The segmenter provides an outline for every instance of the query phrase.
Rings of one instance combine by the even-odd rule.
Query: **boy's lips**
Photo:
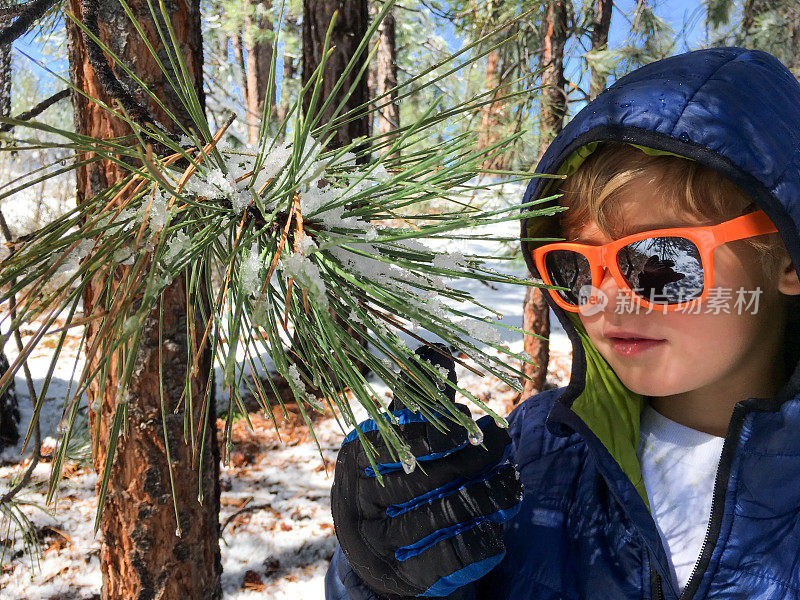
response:
[[[633,331],[609,329],[604,331],[604,335],[609,342],[612,348],[616,354],[627,357],[634,356],[646,351],[658,347],[667,341],[664,339],[659,339],[643,335]]]
[[[630,339],[645,340],[665,341],[663,339],[634,332],[625,330],[608,329],[603,332],[604,337],[611,339],[615,338],[628,340]]]
[[[634,333],[634,332],[610,330],[604,333],[610,344],[614,352],[622,356],[634,356],[646,351],[658,347],[667,341],[664,339],[658,339]]]

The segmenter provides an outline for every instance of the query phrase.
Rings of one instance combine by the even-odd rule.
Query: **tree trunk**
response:
[[[788,30],[790,53],[790,58],[787,62],[787,66],[795,75],[795,77],[800,78],[800,7],[797,3],[793,3],[787,10],[785,20]]]
[[[487,55],[487,63],[485,73],[486,87],[494,90],[492,101],[481,108],[481,122],[478,140],[478,151],[483,150],[500,141],[502,137],[502,124],[505,117],[506,103],[500,98],[504,93],[501,86],[499,69],[500,59],[500,54],[498,50],[494,50]],[[507,167],[505,154],[496,154],[485,159],[482,164],[482,169],[493,170],[501,170]]]
[[[251,1],[250,9],[245,17],[245,36],[247,51],[246,82],[247,80],[248,134],[250,143],[256,142],[263,112],[268,83],[269,70],[273,59],[273,46],[269,36],[273,29],[273,25],[268,15],[270,5],[268,1]],[[270,105],[269,117],[273,116],[274,104],[274,91],[273,96],[269,99]]]
[[[223,29],[219,29],[217,32],[218,36],[218,42],[217,51],[222,64],[227,63],[229,54],[229,47],[230,39]],[[220,21],[224,22],[226,15],[224,7],[220,6],[218,14]]]
[[[566,8],[564,0],[558,0],[549,3],[543,26],[542,61],[543,70],[541,83],[543,88],[540,104],[540,144],[539,159],[543,155],[549,144],[562,127],[566,109],[566,93],[564,87],[563,62],[567,35],[566,20]],[[549,359],[549,340],[526,335],[524,339],[525,351],[536,365],[525,364],[523,370],[526,376],[521,397],[521,401],[543,389],[545,384]],[[545,300],[544,292],[540,288],[528,287],[523,307],[523,329],[528,332],[548,338],[550,332],[549,317],[549,308]]]
[[[11,52],[11,44],[0,47],[0,116],[7,117],[11,116],[11,93],[12,75]]]
[[[502,85],[501,60],[500,49],[495,49],[488,54],[485,72],[486,89],[493,90],[491,102],[483,106],[481,110],[481,122],[478,139],[478,150],[481,151],[500,141],[503,136],[502,125],[506,118],[507,103],[501,98],[505,93]],[[485,159],[482,164],[482,169],[493,170],[502,170],[508,167],[507,161],[508,155],[501,153]],[[498,23],[503,0],[493,0],[491,6],[491,15],[487,27],[495,27]]]
[[[198,373],[190,378],[193,402],[192,420],[198,440],[205,444],[201,482],[197,470],[192,468],[192,450],[184,441],[185,402],[175,411],[184,387],[187,365],[187,300],[183,275],[164,290],[163,345],[159,346],[157,306],[147,320],[129,389],[126,425],[112,463],[106,500],[100,523],[102,588],[103,600],[157,599],[170,600],[184,598],[216,600],[221,597],[219,533],[219,456],[215,432],[215,411],[206,411],[207,428],[201,428],[201,404],[212,363],[210,347],[203,348]],[[99,37],[133,70],[178,118],[190,123],[175,94],[116,0],[99,0]],[[170,19],[202,103],[202,55],[199,1],[169,3]],[[99,452],[94,458],[95,468],[100,474],[106,457],[118,383],[117,367],[123,358],[118,354],[112,358],[103,397],[98,397],[97,385],[86,392],[90,406],[99,405],[99,413],[90,410],[90,427],[99,437]],[[88,58],[85,41],[78,27],[68,24],[70,77],[77,89],[112,106],[114,102],[102,88]],[[102,139],[131,134],[127,126],[76,92],[72,92],[76,133]],[[126,171],[108,160],[82,167],[77,173],[77,203],[125,177]],[[83,298],[84,314],[90,314],[95,305],[104,306],[119,285],[118,266],[109,267],[110,289],[105,291],[107,281],[98,275],[85,289]],[[166,457],[158,369],[159,347],[163,354],[164,411],[175,485],[174,505],[171,491],[169,466]],[[145,31],[155,31],[146,1],[136,0],[128,4]],[[141,92],[134,97],[170,128],[165,115]],[[69,0],[68,9],[80,19],[85,2]],[[99,332],[99,323],[91,320],[87,335],[90,346]],[[205,324],[195,315],[194,331],[203,332]],[[209,290],[198,289],[207,304]],[[205,495],[202,504],[197,497],[201,485]],[[91,368],[95,368],[98,359],[89,357]],[[174,519],[177,508],[180,532]],[[157,38],[149,41],[159,48]],[[123,69],[115,69],[119,78]]]
[[[304,0],[303,27],[303,53],[302,80],[304,85],[309,81],[314,71],[322,60],[325,36],[334,13],[338,13],[330,43],[334,50],[326,63],[322,82],[320,103],[329,96],[366,33],[368,21],[367,0]],[[367,58],[365,51],[359,58],[356,66],[346,78],[338,93],[341,99],[355,82],[355,87],[339,115],[365,104],[369,98],[366,77],[355,80]],[[344,147],[357,137],[369,135],[369,115],[365,112],[363,116],[338,125],[328,148]],[[319,125],[330,121],[339,102],[337,98],[322,115]],[[311,94],[306,94],[303,100],[303,113],[309,115]]]
[[[613,4],[612,0],[595,0],[595,13],[591,31],[591,50],[607,50],[608,37],[611,19]],[[591,68],[590,97],[592,100],[602,91],[606,88],[607,83],[606,74],[599,72],[593,65]]]
[[[382,96],[397,86],[397,58],[395,34],[396,25],[393,12],[389,11],[379,27],[379,46],[377,54],[376,87],[376,96]],[[377,101],[379,105],[390,102],[378,110],[378,133],[389,137],[392,132],[396,131],[399,127],[400,116],[399,105],[396,100],[398,92],[394,91],[387,96]],[[397,149],[388,158],[395,159],[400,157],[400,153]]]
[[[287,117],[291,103],[291,99],[288,90],[288,82],[292,80],[295,76],[295,66],[294,59],[291,55],[284,53],[281,98],[277,111],[277,120],[281,124]]]
[[[558,0],[549,3],[544,24],[542,51],[542,67],[544,68],[541,79],[542,87],[542,95],[540,105],[540,141],[539,158],[543,155],[553,138],[561,131],[567,107],[563,63],[567,35],[566,10],[565,0]]]
[[[236,73],[242,96],[242,101],[245,107],[249,107],[247,76],[247,71],[244,54],[241,31],[238,31],[231,36],[231,43],[234,51],[235,67]]]

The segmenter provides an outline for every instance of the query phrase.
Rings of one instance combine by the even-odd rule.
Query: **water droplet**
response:
[[[484,438],[483,431],[475,424],[474,429],[469,431],[468,438],[469,442],[473,445],[478,445],[482,443]]]
[[[401,462],[403,469],[406,474],[410,474],[415,470],[417,463],[416,458],[409,451],[405,450],[401,452]]]
[[[440,380],[437,380],[436,382],[436,386],[439,391],[444,392],[446,388],[446,386],[444,382]]]
[[[182,532],[180,528],[181,527],[177,527],[175,531],[175,535],[179,538],[182,537]]]

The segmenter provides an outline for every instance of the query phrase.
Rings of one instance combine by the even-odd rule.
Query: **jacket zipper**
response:
[[[661,577],[658,573],[653,566],[651,561],[650,565],[651,573],[651,600],[664,600],[664,597],[662,587]]]
[[[704,539],[698,559],[687,583],[678,600],[690,600],[699,587],[702,576],[706,569],[717,540],[723,514],[719,504],[719,496],[724,493],[727,488],[732,460],[732,455],[739,438],[744,419],[744,406],[737,404],[734,409],[731,421],[731,430],[723,443],[720,462],[715,478],[709,521]],[[661,592],[661,582],[659,577],[658,584],[659,592]]]

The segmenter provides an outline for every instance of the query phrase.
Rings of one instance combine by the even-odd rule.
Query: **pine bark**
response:
[[[277,110],[277,119],[279,123],[283,123],[288,115],[291,99],[287,90],[288,82],[295,77],[295,68],[294,57],[284,52],[283,63],[282,88],[280,103]]]
[[[507,103],[503,98],[505,91],[502,84],[501,61],[500,49],[495,49],[488,54],[485,72],[485,84],[487,89],[492,91],[492,101],[481,108],[481,122],[478,139],[478,150],[481,151],[490,147],[501,140],[503,136],[502,125],[506,119]],[[508,154],[500,153],[485,159],[482,164],[482,168],[489,170],[502,170],[507,168]],[[489,21],[489,27],[495,27],[499,22],[503,0],[493,0],[491,4],[491,15]]]
[[[400,118],[400,111],[396,91],[389,91],[397,86],[397,60],[396,37],[396,24],[394,15],[391,10],[386,15],[379,27],[379,45],[377,55],[377,64],[376,75],[377,82],[376,96],[380,97],[389,92],[391,93],[377,101],[378,105],[383,105],[378,111],[378,134],[389,136],[399,128]],[[399,158],[401,152],[397,150],[389,155],[390,159]]]
[[[500,81],[500,54],[498,50],[494,50],[487,55],[487,63],[485,71],[486,88],[493,90],[492,101],[481,109],[481,122],[478,140],[478,150],[483,150],[500,141],[502,137],[502,124],[505,118],[506,104],[501,98],[503,92]],[[506,155],[501,153],[487,158],[482,164],[482,169],[493,170],[501,170],[507,168]]]
[[[11,53],[11,44],[0,46],[0,116],[7,117],[11,116],[11,96],[12,76]]]
[[[613,0],[595,0],[595,13],[591,28],[591,50],[607,50],[609,32],[613,5]],[[607,82],[606,75],[600,72],[593,66],[589,68],[591,72],[590,91],[590,98],[593,99],[602,91],[606,88]]]
[[[338,15],[333,29],[330,45],[335,49],[325,64],[321,93],[321,98],[328,98],[366,33],[368,24],[368,9],[366,0],[304,0],[303,27],[303,53],[302,78],[303,84],[307,83],[323,58],[325,36],[335,11]],[[369,99],[366,77],[358,77],[367,58],[365,51],[359,58],[356,66],[346,78],[338,93],[340,98],[355,84],[353,91],[339,115],[366,104]],[[356,138],[369,135],[369,116],[365,110],[363,115],[336,127],[334,136],[329,145],[330,149],[344,146]],[[320,125],[333,119],[333,113],[339,103],[337,98],[321,116]],[[308,116],[310,108],[311,94],[306,94],[303,100],[303,111]]]
[[[210,347],[203,347],[198,372],[190,378],[193,402],[190,415],[185,415],[187,402],[178,406],[187,376],[187,310],[186,283],[182,275],[165,290],[163,302],[163,344],[159,344],[158,307],[151,313],[145,325],[130,387],[125,431],[118,444],[111,467],[108,491],[100,523],[102,588],[103,600],[183,599],[215,600],[221,597],[221,565],[219,543],[219,454],[216,440],[214,411],[205,411],[206,429],[201,424],[201,401],[212,365]],[[99,37],[133,70],[178,118],[190,123],[175,94],[116,0],[99,0]],[[172,24],[202,103],[202,55],[199,1],[167,3]],[[106,456],[118,382],[117,368],[123,359],[113,354],[103,396],[99,398],[97,385],[87,391],[89,406],[99,403],[99,413],[90,412],[90,427],[99,437],[99,452],[94,458],[95,469],[101,474]],[[74,91],[72,95],[76,133],[102,139],[130,134],[129,127]],[[68,24],[70,75],[72,82],[79,90],[112,106],[115,102],[104,92],[88,60],[84,38],[76,25]],[[77,203],[81,202],[127,175],[121,167],[107,160],[83,167],[77,171]],[[90,280],[82,297],[85,315],[98,305],[103,307],[118,287],[121,267],[109,266],[109,271]],[[192,449],[184,441],[184,417],[190,418],[205,448],[202,464],[202,482],[192,463]],[[175,489],[174,506],[165,447],[158,365],[160,348],[162,353],[163,385],[167,436],[170,446]],[[153,33],[151,44],[159,45],[146,0],[132,0],[128,4],[145,31]],[[166,116],[141,92],[135,97],[169,128]],[[84,2],[69,0],[68,9],[80,19]],[[89,346],[99,333],[99,324],[93,320],[88,326]],[[194,331],[203,332],[205,324],[195,316]],[[176,536],[175,506],[179,516],[181,535]],[[207,290],[201,287],[197,292],[208,306]],[[197,501],[201,484],[204,491],[204,502]],[[86,357],[93,369],[98,357]],[[122,69],[115,69],[118,77],[123,78]],[[197,349],[199,337],[192,342]],[[101,353],[107,345],[101,341]]]
[[[247,107],[249,107],[247,76],[247,70],[244,55],[244,51],[241,31],[236,31],[231,38],[231,42],[234,54],[235,66],[235,70],[237,77],[239,86],[241,91],[243,104]]]
[[[542,65],[544,69],[541,77],[542,91],[540,103],[540,144],[539,159],[543,155],[551,141],[562,128],[567,105],[563,69],[564,53],[567,37],[567,17],[565,0],[549,2],[543,24],[542,49]],[[544,292],[539,287],[528,287],[523,306],[523,327],[524,331],[542,336],[545,340],[527,334],[524,339],[525,352],[531,357],[534,365],[525,364],[523,370],[526,376],[523,387],[522,400],[542,390],[545,384],[549,359],[549,343],[547,339],[550,330],[549,315],[549,307],[545,300]]]
[[[558,0],[549,3],[543,29],[543,39],[541,60],[543,69],[541,78],[542,92],[540,107],[540,141],[539,158],[543,155],[552,140],[562,129],[567,107],[564,74],[564,53],[567,37],[567,13],[565,0]]]
[[[249,143],[255,143],[258,137],[259,125],[263,114],[268,84],[269,71],[273,58],[273,47],[272,42],[265,38],[273,29],[273,25],[267,14],[270,7],[269,1],[251,1],[251,9],[245,19],[245,37],[247,50],[246,71],[248,118],[247,117]],[[270,105],[269,117],[273,116],[274,102],[274,95],[269,99]]]

